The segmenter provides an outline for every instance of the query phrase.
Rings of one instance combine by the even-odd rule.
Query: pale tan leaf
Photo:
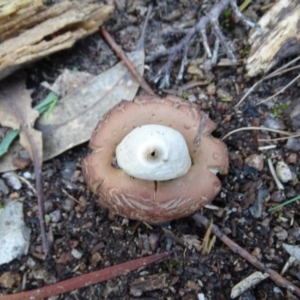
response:
[[[2,126],[5,126],[20,130],[20,144],[28,151],[33,162],[36,184],[37,195],[39,208],[39,212],[38,214],[42,239],[43,250],[48,251],[48,243],[46,238],[44,220],[44,200],[42,178],[41,174],[42,160],[42,134],[33,128],[35,120],[39,116],[38,112],[31,108],[31,104],[32,100],[30,96],[30,91],[26,89],[24,79],[15,76],[1,82],[0,89],[0,122]],[[0,168],[1,166],[1,159],[0,161]]]
[[[122,100],[132,100],[135,96],[139,86],[125,66],[120,62],[109,70],[97,76],[85,85],[59,101],[47,120],[40,118],[37,123],[37,128],[43,132],[44,156],[44,160],[49,159],[77,145],[89,140],[96,125],[103,115],[106,112]],[[140,74],[143,74],[144,66],[144,50],[139,50],[128,55],[129,58],[138,70]]]
[[[1,82],[0,91],[0,125],[20,130],[20,143],[29,153],[32,160],[36,157],[41,166],[42,148],[42,137],[41,133],[33,128],[35,120],[37,119],[39,115],[38,111],[34,110],[31,105],[32,100],[30,96],[30,91],[25,89],[25,83],[23,79],[15,78]],[[0,165],[0,171],[2,171]]]
[[[68,69],[64,69],[53,84],[51,85],[45,82],[42,83],[43,86],[49,89],[56,94],[60,96],[65,96],[72,93],[73,92],[80,87],[86,84],[90,81],[96,76],[89,73],[88,72],[74,71]]]

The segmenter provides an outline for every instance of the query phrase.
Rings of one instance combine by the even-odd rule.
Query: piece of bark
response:
[[[8,75],[25,64],[63,49],[70,48],[76,41],[85,37],[97,31],[99,27],[110,17],[114,10],[113,6],[94,3],[96,1],[65,1],[49,6],[44,5],[42,0],[16,0],[14,1],[2,1],[0,5],[0,79]]]
[[[258,24],[261,26],[262,32],[252,30],[252,31],[249,37],[249,44],[251,44],[250,54],[246,66],[249,76],[255,76],[261,73],[266,73],[280,61],[285,58],[291,56],[300,52],[300,25],[299,21],[300,11],[300,0],[281,0],[273,6],[260,20]]]

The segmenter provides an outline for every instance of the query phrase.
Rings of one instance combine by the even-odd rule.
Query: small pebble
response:
[[[16,190],[22,189],[21,188],[22,186],[20,181],[17,175],[13,172],[7,172],[2,175],[2,178],[5,178],[7,181],[8,185],[9,185],[15,189]]]
[[[61,212],[60,210],[56,210],[54,211],[49,214],[52,222],[55,223],[59,222],[61,218]]]
[[[262,171],[264,166],[264,159],[262,155],[252,154],[254,155],[251,155],[245,159],[245,163],[249,166],[254,168],[258,171]]]
[[[2,190],[3,194],[7,195],[9,192],[9,190],[7,186],[3,180],[1,178],[0,181],[0,190],[1,192]]]
[[[81,259],[82,255],[83,256],[82,252],[81,252],[78,250],[74,248],[73,250],[72,248],[71,254],[74,258],[79,259]]]
[[[21,277],[20,274],[9,271],[7,271],[2,274],[0,278],[0,284],[3,288],[7,288],[10,289],[14,287],[19,285],[21,281]]]
[[[69,212],[72,210],[73,210],[74,206],[75,206],[75,202],[74,200],[70,198],[67,198],[63,200],[62,203],[62,207],[64,211]]]
[[[281,202],[285,199],[284,194],[280,191],[274,191],[271,196],[271,200],[275,202]]]
[[[281,182],[285,183],[289,181],[292,180],[292,173],[288,165],[282,161],[279,161],[276,166],[276,173],[280,181],[283,181]]]
[[[156,251],[159,239],[160,238],[160,234],[158,233],[151,233],[149,236],[149,242],[150,248],[152,251]]]
[[[49,200],[46,200],[44,203],[45,213],[47,213],[47,214],[51,212],[52,210],[53,212],[53,201]]]
[[[269,118],[266,119],[263,123],[264,126],[271,129],[282,130],[286,129],[285,128],[285,126],[282,120],[281,119],[269,117]]]
[[[208,85],[207,88],[207,94],[210,95],[215,95],[216,91],[216,87],[214,83],[212,83]]]
[[[293,164],[297,162],[298,158],[296,153],[291,153],[286,159],[286,163],[291,164]]]
[[[27,179],[31,179],[32,178],[32,174],[29,172],[24,172],[23,175],[23,177]]]
[[[31,160],[29,158],[15,157],[14,157],[12,161],[12,164],[18,169],[23,169],[27,167],[31,164]]]

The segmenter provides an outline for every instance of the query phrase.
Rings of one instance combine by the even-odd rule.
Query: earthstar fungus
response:
[[[163,99],[151,96],[136,97],[133,102],[123,101],[105,114],[98,124],[92,136],[89,144],[93,151],[83,161],[83,171],[86,182],[92,191],[99,196],[100,205],[108,208],[119,215],[155,224],[190,215],[203,206],[211,202],[221,189],[221,183],[215,173],[226,174],[228,169],[228,157],[227,148],[222,141],[211,136],[211,132],[216,128],[215,123],[207,117],[197,104],[172,96],[168,96]]]

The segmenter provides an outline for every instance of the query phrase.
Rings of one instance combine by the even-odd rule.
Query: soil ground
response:
[[[42,256],[36,199],[25,185],[18,194],[25,197],[24,208],[26,223],[32,230],[30,247],[28,255],[0,267],[0,274],[9,271],[20,274],[25,281],[24,290],[32,289],[143,256],[171,249],[177,250],[172,256],[160,262],[118,278],[55,297],[50,299],[138,299],[143,300],[174,299],[193,300],[201,292],[206,299],[215,300],[230,299],[231,287],[257,270],[217,239],[209,254],[203,254],[194,247],[183,246],[166,237],[162,228],[158,226],[151,226],[114,215],[98,206],[97,197],[88,191],[81,172],[81,161],[88,153],[88,147],[85,143],[43,164],[43,170],[46,211],[52,218],[48,225],[52,242],[51,251],[47,257]],[[299,194],[300,186],[297,177],[299,170],[298,152],[286,148],[286,141],[274,142],[276,148],[266,151],[259,151],[258,147],[264,145],[257,138],[273,138],[279,135],[252,131],[243,131],[230,136],[225,141],[229,149],[230,167],[228,176],[220,176],[223,189],[213,202],[220,210],[203,209],[202,213],[238,244],[274,270],[280,272],[289,257],[281,246],[283,242],[294,244],[299,241],[299,206],[296,202],[285,207],[279,212],[269,213],[268,208]],[[280,77],[263,82],[236,111],[233,106],[240,100],[241,94],[260,78],[248,79],[243,62],[237,66],[216,67],[202,76],[185,73],[182,81],[176,81],[180,60],[173,66],[170,87],[166,90],[158,90],[152,79],[166,60],[162,58],[147,64],[144,77],[157,94],[163,96],[168,93],[175,94],[185,85],[192,80],[204,81],[208,79],[210,83],[187,89],[180,95],[197,102],[217,125],[214,136],[221,137],[236,128],[261,125],[272,120],[280,124],[284,129],[292,131],[286,107],[300,94],[295,84],[267,105],[256,106],[256,101],[272,95],[292,79],[296,73],[290,72]],[[79,42],[72,49],[58,53],[26,67],[27,87],[33,89],[34,102],[40,102],[48,92],[39,85],[43,81],[53,82],[64,68],[74,68],[94,74],[98,74],[114,65],[118,59],[97,33]],[[178,1],[162,0],[155,2],[145,41],[146,56],[174,45],[181,39],[182,34],[164,35],[167,30],[187,24],[194,24],[207,11],[214,1]],[[141,31],[149,1],[117,0],[118,7],[112,19],[107,22],[106,27],[120,46],[126,51],[134,50]],[[237,58],[244,59],[250,49],[246,39],[249,29],[234,20],[230,14],[221,14],[220,22],[223,32],[229,40],[233,41]],[[277,287],[271,280],[267,279],[243,294],[240,299],[296,299],[285,290]],[[197,227],[192,217],[172,221],[168,227],[181,240],[202,240],[207,229]],[[284,184],[286,190],[279,192],[267,166],[267,158],[271,158],[274,164],[281,160],[287,162],[294,175],[294,179]],[[136,280],[143,277],[151,281],[158,280],[159,286],[141,294],[133,285]],[[261,8],[266,1],[252,1],[252,6],[245,12],[257,19],[263,14]],[[299,269],[293,266],[283,275],[292,282],[299,285]],[[245,161],[253,159],[252,154],[260,155],[263,165],[255,168]],[[16,289],[0,289],[1,294],[16,292],[20,288],[21,282]],[[191,57],[198,43],[197,36],[190,49]],[[33,173],[33,168],[17,171],[21,176],[26,172]],[[204,56],[201,46],[197,58]],[[221,49],[220,58],[226,58]],[[17,195],[11,190],[11,198]]]

